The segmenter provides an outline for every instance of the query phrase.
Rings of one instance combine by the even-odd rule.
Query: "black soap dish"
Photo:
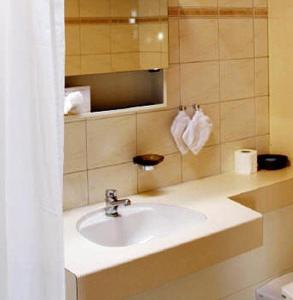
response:
[[[150,171],[154,170],[155,166],[162,162],[164,160],[164,156],[156,154],[146,154],[144,155],[140,155],[133,158],[133,162],[143,169],[145,171]]]
[[[266,154],[262,155],[258,155],[258,169],[261,170],[277,170],[282,169],[288,166],[289,166],[289,161],[288,157],[284,155],[274,154]]]

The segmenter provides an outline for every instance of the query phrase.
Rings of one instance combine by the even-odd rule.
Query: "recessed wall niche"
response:
[[[91,111],[93,112],[159,104],[164,103],[164,71],[168,66],[168,0],[65,0],[66,57],[66,87],[91,86]],[[148,70],[160,70],[156,72]]]
[[[120,72],[116,73],[99,74],[75,76],[66,77],[65,84],[66,82],[66,87],[89,86],[91,87],[91,112],[96,112],[109,110],[122,109],[134,107],[139,107],[162,104],[164,103],[164,70],[148,70],[146,71]]]

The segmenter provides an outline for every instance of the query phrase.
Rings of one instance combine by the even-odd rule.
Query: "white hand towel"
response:
[[[188,126],[183,135],[183,140],[185,143],[189,148],[195,155],[199,153],[209,139],[212,129],[212,124],[208,116],[205,115],[202,110],[197,110],[199,111],[196,111],[191,121]]]
[[[69,93],[66,97],[65,95],[64,108],[64,114],[67,114],[72,113],[76,114],[80,113],[80,108],[84,100],[82,93],[78,91],[77,91]]]
[[[179,150],[183,155],[187,153],[189,150],[187,146],[185,144],[182,138],[184,132],[188,126],[191,120],[187,113],[184,111],[180,111],[174,120],[171,127],[171,133]]]

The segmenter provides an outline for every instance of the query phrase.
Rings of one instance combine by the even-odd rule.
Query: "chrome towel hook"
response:
[[[200,109],[200,105],[196,104],[193,104],[192,106],[195,111],[199,111]]]

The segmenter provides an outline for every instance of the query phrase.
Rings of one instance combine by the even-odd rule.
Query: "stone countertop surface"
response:
[[[194,228],[190,228],[183,232],[152,240],[146,243],[122,247],[106,247],[100,246],[87,240],[80,235],[76,229],[76,225],[79,219],[88,213],[95,211],[104,207],[104,203],[84,207],[65,212],[64,217],[65,263],[65,268],[72,273],[78,278],[116,267],[157,253],[161,253],[169,249],[221,233],[240,226],[258,221],[262,219],[261,214],[232,200],[233,197],[278,183],[293,179],[293,168],[289,167],[285,169],[277,171],[262,171],[252,175],[246,176],[229,173],[188,182],[156,190],[151,192],[129,196],[133,203],[159,203],[180,206],[198,211],[206,215],[208,219]]]

